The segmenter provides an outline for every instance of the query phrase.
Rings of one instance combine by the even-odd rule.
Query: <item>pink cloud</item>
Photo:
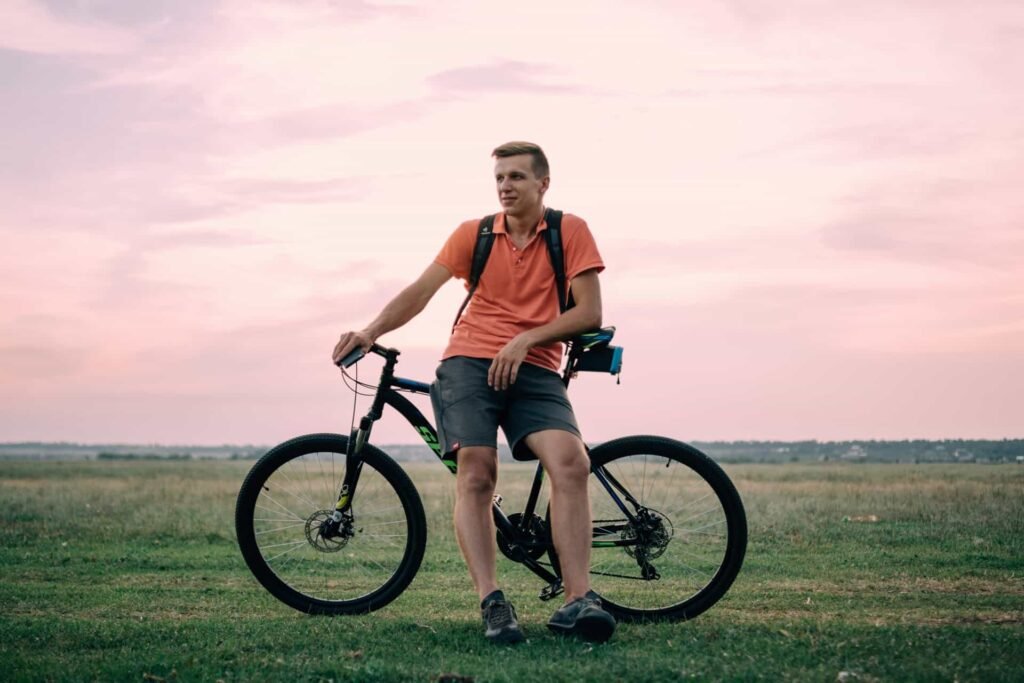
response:
[[[825,244],[832,248],[885,254],[891,258],[921,263],[970,265],[1018,272],[1019,255],[1024,252],[1024,238],[1018,230],[1024,210],[1024,202],[1017,195],[1015,178],[1024,174],[1024,166],[1013,160],[1008,163],[999,163],[970,179],[956,177],[956,171],[939,169],[933,178],[901,178],[879,187],[861,190],[846,200],[847,215],[822,228],[821,234]]]
[[[84,54],[101,55],[120,55],[134,52],[140,45],[139,38],[130,31],[111,25],[93,21],[72,22],[57,16],[39,3],[28,0],[5,0],[0,10],[0,48],[39,54],[62,55]]]
[[[308,139],[333,138],[354,135],[363,132],[413,121],[423,116],[431,104],[437,104],[429,98],[405,101],[372,107],[355,107],[349,103],[316,107],[281,114],[262,121],[255,122],[248,127],[256,134],[265,136],[270,140],[286,139],[293,142]]]
[[[542,81],[551,70],[547,65],[513,61],[505,61],[495,64],[455,68],[440,72],[429,77],[428,82],[442,91],[450,93],[473,92],[510,92],[555,93],[563,94],[583,91],[576,86],[562,85],[546,83]]]

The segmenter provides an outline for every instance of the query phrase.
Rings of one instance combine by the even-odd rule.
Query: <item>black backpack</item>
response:
[[[547,227],[542,233],[544,237],[554,272],[560,312],[564,312],[575,305],[571,291],[567,292],[567,288],[561,227],[562,212],[546,208],[544,216]],[[468,281],[470,286],[467,295],[459,309],[453,324],[453,332],[476,289],[492,248],[495,237],[493,227],[496,215],[485,216],[480,222],[472,260],[471,269]]]

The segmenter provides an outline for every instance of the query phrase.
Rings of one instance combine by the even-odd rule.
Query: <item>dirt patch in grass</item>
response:
[[[949,625],[968,625],[981,624],[1004,625],[1024,625],[1024,610],[1015,612],[982,612],[967,614],[954,614],[936,617],[926,617],[914,622],[924,625],[944,626]]]
[[[105,583],[112,586],[122,588],[166,587],[183,588],[193,588],[197,590],[212,588],[238,588],[244,586],[255,586],[255,579],[247,574],[243,574],[228,576],[220,575],[215,577],[199,576],[169,576],[165,574],[151,573],[134,573],[114,577]]]
[[[138,482],[127,479],[122,479],[106,477],[102,478],[83,478],[72,481],[57,481],[46,478],[34,478],[0,479],[0,487],[16,490],[41,491],[52,492],[59,489],[65,489],[79,491],[88,491],[93,496],[114,491],[121,491],[138,485]]]
[[[122,606],[111,605],[102,607],[50,610],[33,607],[14,607],[8,612],[12,616],[45,619],[57,617],[61,619],[73,619],[141,622],[154,621],[173,621],[178,622],[196,619],[210,619],[223,617],[223,610],[197,606],[180,609],[161,609],[126,611]]]
[[[976,577],[961,577],[945,579],[926,577],[897,576],[877,579],[852,579],[840,582],[820,581],[771,581],[761,582],[747,589],[757,593],[773,594],[779,592],[794,593],[807,596],[822,594],[837,596],[887,595],[936,594],[1024,596],[1024,581],[1008,581],[994,578]]]
[[[791,494],[802,494],[808,498],[821,496],[824,492],[839,491],[850,494],[864,494],[874,497],[884,493],[900,496],[917,497],[951,493],[955,491],[960,495],[967,494],[986,495],[991,493],[993,486],[991,482],[965,481],[945,481],[941,480],[911,481],[902,480],[880,481],[876,479],[864,481],[852,481],[848,480],[826,481],[817,480],[799,481],[747,480],[738,483],[738,487],[744,495],[748,493],[768,494],[774,497],[784,493]]]
[[[939,614],[933,611],[911,610],[880,610],[872,608],[857,612],[849,611],[817,611],[812,608],[806,610],[792,609],[762,609],[752,612],[748,610],[719,608],[719,618],[741,624],[763,624],[776,625],[798,623],[809,623],[820,627],[831,624],[885,626],[940,626],[985,624],[990,625],[1024,625],[1024,611],[979,611]]]

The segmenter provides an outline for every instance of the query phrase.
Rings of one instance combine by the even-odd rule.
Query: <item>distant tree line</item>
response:
[[[774,441],[694,442],[693,445],[717,460],[736,462],[860,461],[871,462],[977,462],[982,463],[1015,462],[1019,455],[1024,457],[1024,439],[984,440],[954,439],[937,441],[920,439],[896,441],[886,440],[824,441],[811,440],[790,442]]]
[[[112,460],[116,461],[137,460],[164,460],[175,461],[190,460],[194,458],[191,453],[170,453],[166,454],[148,453],[122,453],[108,452],[104,451],[96,455],[96,460]]]
[[[1024,461],[1024,439],[982,440],[961,439],[933,440],[916,440],[784,441],[696,441],[691,443],[714,459],[725,462],[800,462],[823,461],[927,463],[934,462],[993,463]],[[22,442],[18,443],[0,443],[0,459],[34,459],[57,460],[94,459],[109,461],[145,460],[255,460],[268,451],[269,447],[252,445],[192,446],[130,445],[92,445],[65,443]],[[436,457],[430,449],[421,444],[382,444],[380,448],[400,462],[433,461]],[[512,460],[506,445],[499,444],[499,459]]]

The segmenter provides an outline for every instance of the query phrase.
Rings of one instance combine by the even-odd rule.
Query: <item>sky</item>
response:
[[[608,267],[601,276],[605,318],[625,351],[621,385],[609,376],[581,376],[570,391],[587,441],[651,432],[686,440],[1020,438],[1024,431],[1024,3],[998,0],[786,0],[427,2],[316,1],[2,0],[0,21],[0,440],[268,445],[304,432],[348,432],[354,404],[329,356],[340,333],[365,326],[385,303],[424,269],[459,222],[498,210],[489,151],[510,139],[541,143],[553,169],[547,204],[587,219]],[[464,290],[451,280],[417,319],[379,341],[402,350],[398,374],[430,381]],[[377,442],[416,442],[416,435],[392,413],[375,428]],[[374,378],[381,364],[372,358],[360,365],[362,379]]]

